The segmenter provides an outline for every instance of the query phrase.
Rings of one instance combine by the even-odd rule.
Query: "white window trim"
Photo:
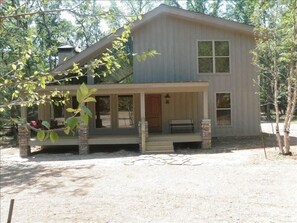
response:
[[[222,39],[210,40],[198,40],[197,38],[196,43],[196,56],[197,70],[197,74],[202,75],[230,75],[231,71],[231,57],[230,42],[231,41]],[[210,57],[212,58],[213,64],[213,72],[205,73],[200,73],[199,70],[199,58],[210,58]],[[202,42],[205,41],[212,42],[212,56],[200,56],[198,54],[198,42]],[[220,41],[228,42],[229,52],[229,56],[219,56],[215,56],[215,42],[219,42]],[[216,72],[215,65],[215,59],[216,57],[219,58],[229,58],[229,72]]]
[[[219,92],[215,92],[215,101],[214,99],[215,107],[215,123],[216,127],[223,128],[227,128],[225,127],[229,128],[233,126],[233,110],[232,112],[233,105],[232,94],[231,92],[227,92],[221,91]],[[231,121],[230,125],[218,125],[217,120],[217,111],[219,110],[230,110],[230,115]],[[219,108],[218,110],[217,105],[217,94],[230,94],[230,108]]]

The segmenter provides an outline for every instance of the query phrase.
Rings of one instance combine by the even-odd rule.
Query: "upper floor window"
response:
[[[229,42],[227,41],[198,41],[198,72],[201,73],[229,73],[230,71],[230,63]]]

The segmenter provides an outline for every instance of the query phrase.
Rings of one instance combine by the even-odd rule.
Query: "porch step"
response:
[[[146,153],[165,153],[174,152],[173,142],[171,141],[148,141],[146,145]]]

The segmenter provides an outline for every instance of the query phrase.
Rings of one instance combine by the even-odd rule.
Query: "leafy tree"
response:
[[[255,64],[258,65],[260,74],[272,84],[270,86],[273,93],[273,99],[276,116],[276,139],[281,153],[285,155],[290,155],[290,127],[297,101],[297,0],[274,0],[272,1],[259,1],[255,3],[255,11],[253,15],[253,22],[255,26],[256,33],[259,37],[257,40],[257,45],[254,52],[255,58]],[[279,125],[281,112],[280,105],[281,99],[285,97],[286,101],[286,108],[284,126],[284,135],[283,140],[280,134],[280,129]]]
[[[144,14],[152,9],[155,5],[155,3],[151,1],[143,0],[139,0],[135,1],[121,1],[124,2],[127,4],[129,10],[129,14],[135,16],[139,16]]]
[[[78,18],[90,16],[93,12],[105,18],[110,16],[110,12],[102,12],[94,6],[90,8],[81,2],[77,5],[68,8],[59,1],[51,1],[37,0],[25,1],[11,0],[1,4],[0,13],[0,46],[1,50],[0,73],[0,88],[3,89],[0,99],[0,116],[9,120],[17,121],[18,113],[12,115],[11,111],[17,111],[19,107],[30,107],[37,105],[54,102],[52,100],[58,96],[62,100],[58,103],[65,103],[69,92],[61,92],[55,89],[49,93],[42,93],[38,90],[44,89],[49,85],[64,83],[74,78],[81,77],[86,75],[87,70],[91,70],[94,76],[99,75],[93,71],[102,66],[106,68],[100,75],[111,75],[121,67],[120,61],[127,61],[127,53],[126,46],[130,32],[130,28],[133,23],[133,20],[123,28],[122,34],[114,39],[111,50],[110,48],[98,58],[86,65],[80,66],[74,63],[72,68],[62,72],[56,72],[52,70],[55,67],[57,59],[57,47],[63,43],[69,41],[69,36],[74,33],[77,26],[62,18],[60,13],[67,12]],[[79,90],[77,97],[79,105],[77,109],[68,109],[75,114],[82,111],[81,122],[75,122],[74,119],[67,119],[65,128],[62,130],[66,133],[72,132],[74,126],[77,127],[82,123],[86,123],[91,114],[84,105],[84,103],[94,101],[89,92],[94,93],[94,90],[89,90],[86,86],[82,85]],[[39,130],[38,135],[39,140],[48,137],[54,142],[57,138],[56,131],[50,130],[50,123],[43,122],[43,126],[49,130]],[[86,20],[81,20],[81,23],[86,27],[91,24],[93,33],[96,29],[96,25],[100,21]],[[91,36],[90,32],[85,31],[86,37],[84,41],[86,46],[98,40],[94,37],[90,38],[87,35]],[[152,51],[137,56],[150,56],[155,53]]]
[[[226,7],[228,10],[223,14],[225,14],[224,17],[228,19],[242,23],[251,25],[252,24],[251,17],[254,11],[254,3],[257,1],[253,0],[227,0],[226,3]]]
[[[207,14],[208,10],[208,6],[207,4],[208,0],[187,0],[186,3],[187,9],[191,11]]]
[[[164,3],[170,6],[173,6],[178,8],[182,8],[182,7],[179,2],[178,0],[165,0]]]
[[[105,12],[100,5],[94,0],[88,1],[76,0],[71,1],[65,1],[64,5],[70,9],[72,4],[78,5],[75,11],[75,15],[69,15],[74,21],[76,28],[75,32],[73,32],[75,42],[71,43],[75,46],[79,45],[83,49],[84,49],[99,41],[105,34],[101,29],[101,22],[107,17],[112,15],[108,11]]]
[[[165,0],[164,2],[165,4],[179,8],[184,8],[190,11],[198,12],[201,13],[213,16],[220,17],[222,12],[221,11],[223,0],[216,0],[212,1],[206,0],[186,0],[185,3],[185,8],[181,3],[184,1],[172,0]]]

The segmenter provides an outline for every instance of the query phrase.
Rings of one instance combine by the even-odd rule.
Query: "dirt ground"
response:
[[[22,159],[18,157],[18,151],[15,147],[1,146],[1,222],[6,222],[8,214],[10,199],[15,199],[12,222],[105,222],[179,222],[297,222],[297,135],[292,137],[292,157],[282,157],[274,147],[273,138],[267,134],[262,137],[228,138],[213,139],[213,148],[209,150],[203,150],[194,145],[180,145],[175,154],[141,155],[136,151],[119,150],[112,153],[96,152],[85,156],[74,155],[70,152],[59,154],[53,153],[38,152],[28,159]],[[267,155],[266,160],[263,146],[265,146]]]

